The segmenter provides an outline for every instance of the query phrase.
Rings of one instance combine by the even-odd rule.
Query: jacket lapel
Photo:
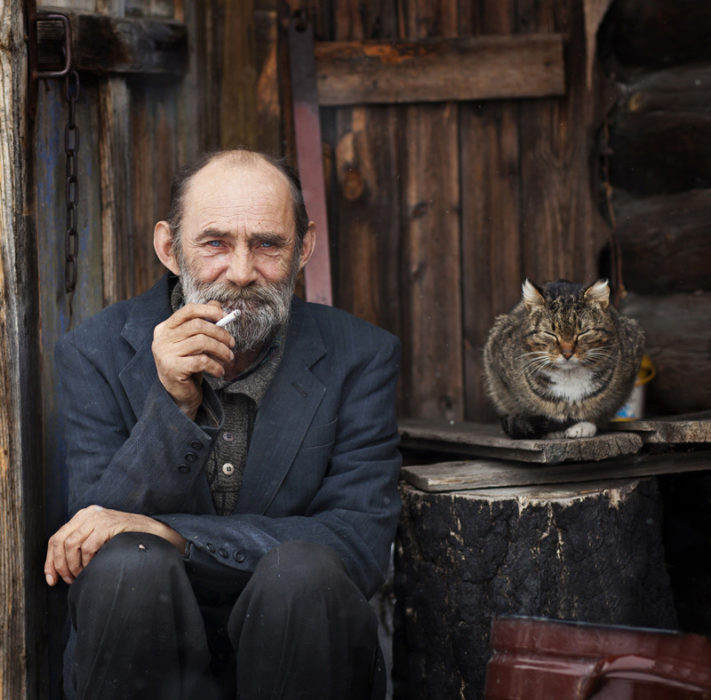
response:
[[[151,347],[154,327],[171,314],[169,299],[169,275],[164,275],[158,283],[143,295],[143,303],[134,304],[133,309],[122,330],[121,335],[135,350],[135,354],[119,373],[120,380],[136,417],[141,414],[147,393],[157,376]]]
[[[326,391],[326,387],[311,371],[311,367],[327,352],[317,325],[304,302],[295,297],[286,343],[280,367],[260,406],[250,444],[237,512],[265,513],[285,478]]]

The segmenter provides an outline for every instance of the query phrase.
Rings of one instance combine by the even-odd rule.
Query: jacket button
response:
[[[215,551],[215,547],[213,544],[209,543],[207,543],[206,546],[207,550],[211,553],[214,553]]]
[[[228,556],[228,551],[223,548],[222,547],[219,551],[219,553],[223,558],[227,558]]]
[[[192,469],[188,466],[186,465],[182,465],[178,467],[178,471],[182,473],[189,473],[191,470]]]
[[[193,441],[191,444],[191,447],[196,450],[198,450],[202,449],[203,446],[201,442],[197,441]]]
[[[233,554],[233,558],[238,562],[243,562],[246,558],[244,553],[242,552],[234,552]]]
[[[193,453],[187,453],[184,457],[185,461],[190,462],[194,462],[197,458],[197,456]]]

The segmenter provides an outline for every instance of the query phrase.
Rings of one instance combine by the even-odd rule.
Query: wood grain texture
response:
[[[468,454],[524,462],[556,464],[563,462],[598,461],[637,453],[643,445],[643,439],[633,433],[602,433],[593,437],[574,439],[540,439],[530,440],[512,439],[505,435],[498,424],[451,421],[447,422],[422,419],[404,419],[399,422],[402,448],[406,451],[411,450],[445,454]]]
[[[425,492],[445,492],[497,488],[532,487],[550,484],[579,484],[580,493],[586,493],[585,482],[597,482],[608,479],[612,480],[711,470],[711,451],[706,451],[657,455],[640,454],[599,462],[579,462],[556,465],[535,465],[512,461],[488,460],[441,462],[432,464],[403,466],[402,476],[409,483]]]
[[[0,5],[0,121],[3,135],[0,141],[0,351],[4,360],[0,365],[0,391],[3,398],[0,414],[0,601],[0,697],[8,699],[43,697],[47,690],[45,618],[46,594],[42,573],[44,539],[42,461],[40,417],[39,345],[36,250],[36,230],[31,215],[33,196],[29,185],[33,172],[33,163],[26,150],[31,125],[27,122],[27,70],[23,3],[11,0]]]
[[[625,285],[631,292],[655,294],[704,291],[711,291],[711,275],[708,270],[711,259],[711,189],[700,189],[640,198],[627,196],[618,190],[613,199],[617,223],[617,232],[622,252]]]
[[[436,698],[482,699],[487,663],[491,655],[489,635],[493,616],[516,615],[637,626],[676,627],[677,619],[665,564],[665,551],[661,536],[663,504],[654,479],[620,480],[583,485],[519,487],[449,493],[427,493],[405,484],[402,489],[403,507],[395,548],[395,606],[394,673],[395,697],[416,700]]]
[[[71,10],[61,9],[71,22],[72,42],[72,65],[74,69],[99,74],[113,73],[168,74],[182,75],[187,71],[188,59],[187,30],[182,23],[163,19],[118,17],[92,12],[83,12],[73,6]],[[39,31],[51,30],[57,20],[44,20],[40,18]],[[63,63],[64,57],[58,54],[56,58],[57,66],[48,66],[47,69],[58,69]]]
[[[350,42],[340,41],[315,44],[317,66],[320,105],[335,105],[377,103],[394,103],[494,99],[559,95],[564,92],[563,43],[560,35],[529,35],[525,36],[443,39],[426,39],[414,42]]]
[[[711,64],[701,64],[690,67],[676,67],[648,74],[630,83],[609,118],[610,181],[613,186],[639,196],[645,196],[711,187],[711,115],[707,109],[711,96]]]
[[[563,278],[581,282],[591,282],[596,278],[599,251],[608,236],[607,226],[600,217],[593,197],[592,174],[589,161],[592,145],[592,126],[595,122],[595,92],[587,88],[585,52],[579,49],[585,42],[585,28],[582,4],[576,0],[557,2],[553,0],[521,0],[517,6],[518,30],[522,32],[560,31],[569,37],[565,52],[567,92],[565,98],[549,99],[521,104],[520,120],[521,178],[521,205],[524,276],[540,283]]]
[[[402,118],[403,149],[401,163],[403,240],[402,257],[404,266],[402,335],[405,361],[402,383],[411,416],[461,418],[464,412],[464,396],[462,380],[461,275],[460,257],[461,235],[461,197],[458,140],[458,109],[456,103],[448,102],[441,105],[409,105],[403,108]],[[458,34],[458,7],[454,0],[427,3],[413,0],[403,4],[400,25],[403,39],[416,40],[431,36],[452,37]]]
[[[671,417],[667,420],[657,420],[653,419],[628,421],[617,423],[612,423],[611,428],[628,432],[639,432],[646,444],[684,445],[691,444],[711,444],[711,410],[694,414],[684,414]],[[708,416],[702,419],[702,415]]]
[[[498,417],[485,391],[483,367],[483,348],[496,315],[508,312],[517,300],[522,273],[520,215],[519,130],[518,103],[513,101],[460,103],[460,151],[462,194],[462,243],[461,247],[463,324],[463,378],[465,397],[465,418],[480,421],[494,421]],[[460,18],[462,30],[490,35],[509,34],[513,31],[515,18],[512,4],[494,0],[478,3],[479,12],[474,16]]]

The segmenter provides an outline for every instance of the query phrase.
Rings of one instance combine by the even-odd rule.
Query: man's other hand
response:
[[[187,304],[155,327],[152,348],[159,379],[183,413],[191,419],[195,418],[202,399],[202,371],[217,377],[223,377],[226,367],[235,359],[232,350],[235,341],[229,333],[214,323],[225,315],[219,303],[211,302],[207,304]]]
[[[144,515],[122,512],[93,505],[79,511],[49,539],[44,571],[48,585],[53,586],[61,579],[70,584],[88,564],[96,553],[110,539],[121,532],[144,532],[161,536],[175,546],[181,553],[185,551],[186,540],[177,532],[163,523]]]

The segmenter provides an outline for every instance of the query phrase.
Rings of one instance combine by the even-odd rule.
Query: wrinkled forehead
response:
[[[193,207],[207,201],[226,204],[237,203],[243,199],[266,197],[273,207],[294,209],[289,179],[276,167],[255,153],[226,153],[217,156],[192,176],[187,184],[183,199],[183,212],[189,211]]]
[[[291,187],[288,179],[279,169],[255,154],[245,155],[224,154],[215,158],[193,175],[186,185],[181,208],[183,223],[191,228],[199,227],[210,221],[249,221],[251,225],[269,226],[295,233],[294,204]]]

